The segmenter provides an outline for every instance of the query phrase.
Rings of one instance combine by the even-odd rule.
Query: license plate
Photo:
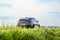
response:
[[[24,25],[26,24],[22,24],[20,25]]]

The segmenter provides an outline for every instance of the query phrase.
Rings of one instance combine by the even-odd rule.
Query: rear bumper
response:
[[[31,24],[26,25],[28,24],[26,24],[22,25],[24,24],[19,24],[16,26],[30,26]]]

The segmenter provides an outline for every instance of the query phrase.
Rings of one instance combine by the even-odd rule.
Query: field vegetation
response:
[[[18,27],[14,28],[0,28],[0,40],[60,40],[60,28],[25,28]]]

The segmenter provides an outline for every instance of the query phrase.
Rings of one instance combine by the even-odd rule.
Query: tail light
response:
[[[33,21],[29,20],[27,21],[31,22]]]

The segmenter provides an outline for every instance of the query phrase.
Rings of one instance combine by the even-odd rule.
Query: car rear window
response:
[[[29,21],[26,19],[21,19],[18,21]]]

